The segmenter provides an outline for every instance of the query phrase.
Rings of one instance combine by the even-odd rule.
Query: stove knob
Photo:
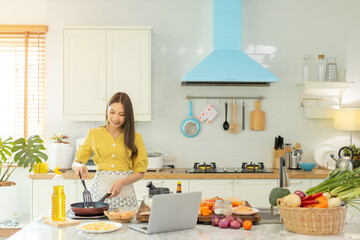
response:
[[[238,172],[238,168],[235,168],[234,171],[237,172]]]
[[[227,172],[227,168],[224,168],[223,171],[226,172]]]

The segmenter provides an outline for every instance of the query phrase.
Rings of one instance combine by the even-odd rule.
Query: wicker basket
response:
[[[135,210],[126,210],[119,208],[110,212],[106,211],[104,211],[104,214],[112,221],[116,222],[125,223],[129,222],[133,219],[135,218],[137,211]],[[130,212],[130,215],[128,215],[124,216],[126,212]]]
[[[347,205],[341,207],[331,208],[321,208],[317,209],[313,208],[289,207],[280,206],[281,199],[277,199],[278,207],[286,229],[290,231],[303,234],[316,235],[333,235],[341,233],[343,229],[345,222]]]

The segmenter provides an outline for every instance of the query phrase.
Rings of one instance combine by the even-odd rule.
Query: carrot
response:
[[[315,206],[313,207],[316,208],[327,208],[328,207],[328,203],[329,202],[326,201],[322,202],[318,204]]]
[[[321,196],[316,198],[315,200],[319,201],[319,203],[326,202],[327,202],[327,198],[325,196],[321,195]]]
[[[203,207],[204,206],[203,202],[200,202],[200,207]]]
[[[201,215],[205,216],[209,216],[210,212],[209,207],[206,206],[204,207],[199,208],[201,209]]]

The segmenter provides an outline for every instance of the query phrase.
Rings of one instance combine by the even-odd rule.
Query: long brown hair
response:
[[[111,104],[116,103],[120,103],[123,105],[125,113],[125,121],[123,125],[124,131],[124,136],[125,150],[130,150],[131,154],[130,158],[133,159],[138,155],[138,150],[135,144],[135,127],[134,114],[131,100],[127,94],[123,92],[116,92],[110,99],[107,104],[106,109],[105,126],[106,128],[109,124],[108,114],[108,110]]]

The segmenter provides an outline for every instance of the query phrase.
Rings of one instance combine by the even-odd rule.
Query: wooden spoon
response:
[[[229,133],[234,133],[234,128],[235,126],[233,120],[233,103],[231,103],[231,118],[229,130]]]
[[[234,108],[235,115],[234,113],[235,117],[235,124],[234,128],[233,133],[239,133],[239,127],[237,121],[237,105],[235,101],[235,110]]]
[[[292,151],[291,147],[287,145],[286,147],[285,145],[285,151],[288,152],[292,152]]]

